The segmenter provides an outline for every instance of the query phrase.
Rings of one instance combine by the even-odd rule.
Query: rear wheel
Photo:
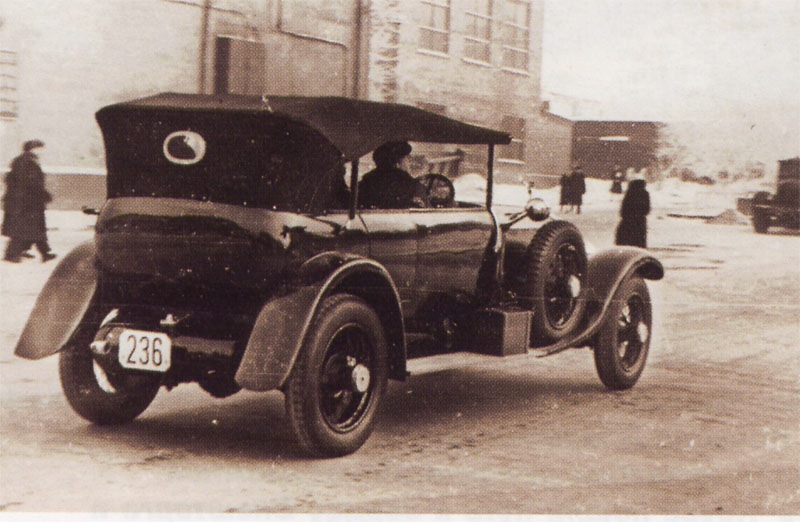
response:
[[[387,345],[380,320],[374,310],[362,300],[350,294],[338,294],[324,300],[317,314],[285,388],[287,417],[302,449],[311,455],[327,457],[346,455],[360,448],[372,432],[376,413],[387,384]]]
[[[637,382],[644,368],[649,349],[652,320],[650,298],[646,283],[639,277],[633,277],[624,281],[616,291],[604,322],[600,329],[594,351],[595,364],[600,379],[607,388],[614,390],[622,390],[630,388]]]
[[[525,288],[525,293],[534,312],[532,330],[533,339],[540,344],[545,344],[559,340],[573,331],[581,321],[585,304],[581,294],[587,266],[587,258],[582,236],[575,226],[565,221],[551,221],[543,226],[536,234],[528,248],[528,261]]]
[[[161,381],[160,376],[143,372],[133,372],[122,370],[115,372],[107,372],[95,361],[89,349],[88,342],[68,347],[60,353],[59,370],[62,388],[68,402],[75,412],[85,419],[93,423],[103,425],[124,424],[134,419],[148,407],[157,394]]]

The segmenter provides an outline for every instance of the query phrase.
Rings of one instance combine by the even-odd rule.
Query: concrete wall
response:
[[[602,178],[611,178],[615,164],[619,164],[624,170],[630,167],[638,170],[645,168],[651,169],[656,166],[661,124],[657,122],[625,121],[574,121],[572,153],[572,161],[580,164],[588,176]]]

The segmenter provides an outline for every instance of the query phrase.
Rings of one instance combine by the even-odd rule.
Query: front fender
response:
[[[66,345],[90,309],[96,292],[98,275],[95,263],[95,248],[93,240],[79,245],[60,261],[52,273],[39,295],[14,351],[17,356],[28,359],[40,359],[58,352]]]
[[[549,346],[535,349],[534,352],[539,356],[551,355],[572,347],[581,346],[596,334],[603,322],[614,295],[619,287],[625,279],[634,275],[651,280],[661,280],[664,276],[664,266],[645,249],[634,247],[619,247],[603,251],[591,257],[588,262],[584,296],[587,301],[586,316],[580,328],[572,334]]]
[[[406,353],[403,322],[398,291],[386,269],[374,261],[356,256],[325,253],[314,257],[302,266],[296,278],[297,283],[289,293],[274,298],[265,303],[256,320],[235,377],[236,381],[242,388],[257,391],[265,391],[281,387],[286,381],[297,358],[318,308],[325,297],[338,291],[348,292],[363,298],[375,309],[384,325],[389,346],[389,359],[390,377],[400,379],[405,377],[405,361]]]

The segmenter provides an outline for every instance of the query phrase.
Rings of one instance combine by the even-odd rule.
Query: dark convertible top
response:
[[[153,96],[108,106],[97,112],[98,121],[139,113],[159,113],[170,114],[187,111],[205,113],[243,113],[251,116],[261,114],[266,118],[282,117],[310,127],[323,136],[340,151],[346,160],[355,160],[388,141],[403,141],[460,144],[508,144],[512,140],[507,133],[464,123],[408,105],[376,102],[337,97],[307,97],[224,95],[212,95],[164,93]]]

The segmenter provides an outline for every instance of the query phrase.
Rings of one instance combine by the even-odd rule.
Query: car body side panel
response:
[[[308,261],[301,270],[297,280],[299,284],[288,294],[271,299],[264,305],[256,320],[235,378],[237,383],[245,389],[263,391],[279,388],[287,379],[320,304],[327,295],[339,291],[358,293],[366,288],[367,294],[360,296],[375,308],[384,325],[390,352],[390,373],[395,378],[403,378],[405,374],[405,345],[399,295],[388,272],[376,262],[359,257],[332,252],[318,255]],[[361,284],[365,280],[371,282],[366,285]]]
[[[39,359],[56,353],[66,345],[90,309],[96,292],[98,275],[95,264],[96,259],[94,242],[90,241],[79,245],[60,261],[43,288],[30,315],[14,351],[17,356],[29,359]]]

